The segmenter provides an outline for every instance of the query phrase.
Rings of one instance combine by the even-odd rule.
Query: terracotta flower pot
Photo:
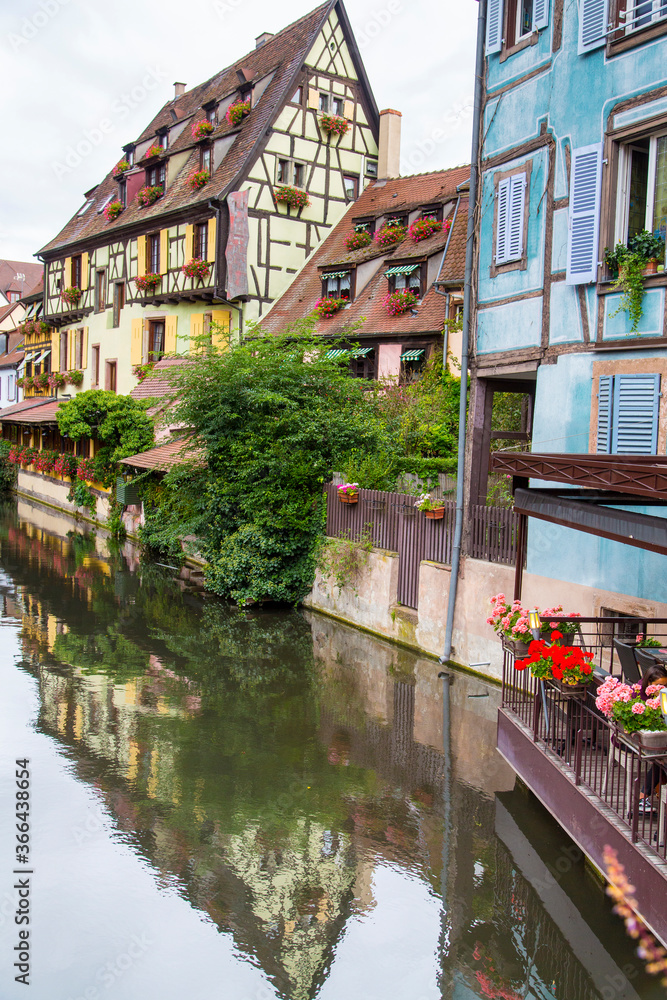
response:
[[[339,498],[340,502],[348,504],[354,504],[358,502],[358,494],[343,494],[339,493]]]
[[[431,510],[424,511],[425,517],[429,519],[441,519],[444,517],[445,507],[439,507]]]
[[[657,273],[657,268],[658,262],[656,258],[651,258],[653,259],[649,259],[643,272],[644,276],[648,276],[653,275]]]

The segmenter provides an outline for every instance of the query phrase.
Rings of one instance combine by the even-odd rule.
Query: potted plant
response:
[[[329,298],[325,297],[318,300],[315,305],[315,311],[319,318],[331,318],[342,308],[347,304],[347,300],[340,298]]]
[[[350,123],[346,118],[338,115],[321,114],[319,120],[320,126],[324,132],[330,135],[336,135],[341,136],[345,135],[349,128]]]
[[[161,275],[154,273],[149,273],[142,276],[139,276],[134,279],[137,290],[148,293],[153,292],[161,280]]]
[[[401,315],[418,303],[418,298],[416,294],[409,289],[401,289],[386,296],[383,301],[390,316],[396,316]]]
[[[449,219],[444,223],[432,218],[419,218],[408,227],[408,235],[414,242],[419,242],[429,238],[435,233],[439,232],[444,229],[445,233],[449,230],[451,223]]]
[[[196,141],[204,138],[214,131],[214,125],[209,120],[204,119],[191,123],[191,130],[192,136]]]
[[[639,684],[629,685],[613,677],[608,677],[597,690],[596,706],[610,721],[615,722],[624,734],[630,737],[631,742],[651,750],[667,747],[667,725],[660,709],[660,686],[650,684],[646,689],[646,702],[641,697]]]
[[[644,230],[631,237],[626,247],[619,243],[613,249],[605,248],[604,259],[612,275],[616,275],[612,288],[621,290],[622,294],[619,306],[609,317],[615,316],[621,311],[627,311],[631,323],[630,332],[635,332],[643,315],[644,277],[648,274],[656,274],[659,259],[664,260],[665,248],[664,240]]]
[[[207,170],[203,170],[199,171],[194,171],[189,175],[188,180],[189,185],[194,191],[202,188],[207,184],[210,179],[210,172]]]
[[[338,497],[341,503],[354,504],[358,502],[358,489],[359,487],[357,483],[349,483],[338,486]]]
[[[356,230],[345,238],[345,246],[348,251],[355,251],[366,247],[372,242],[373,238],[371,234],[365,229],[359,229],[361,230]]]
[[[405,238],[406,232],[406,227],[397,222],[390,221],[375,232],[373,239],[380,247],[387,247],[392,246],[400,242]]]
[[[311,203],[307,192],[303,190],[290,185],[284,185],[274,190],[274,195],[276,202],[281,202],[286,204],[290,207],[298,209],[306,207]]]
[[[181,271],[189,277],[204,280],[208,278],[212,264],[211,262],[199,259],[192,259],[183,266]]]
[[[621,261],[627,253],[627,248],[624,244],[619,242],[612,248],[607,247],[604,251],[604,261],[610,273],[612,280],[616,280],[618,276]]]
[[[440,498],[434,498],[428,493],[422,493],[415,503],[415,507],[424,513],[426,518],[431,519],[443,519],[445,510],[444,501]]]
[[[636,254],[643,258],[646,262],[644,274],[649,275],[657,273],[657,267],[660,260],[664,262],[665,252],[665,243],[663,239],[646,230],[644,230],[632,236],[628,243],[628,250],[632,253]]]
[[[646,636],[642,633],[637,633],[635,646],[641,648],[662,648],[663,644],[658,638],[651,636]]]
[[[116,200],[109,203],[104,210],[104,215],[107,221],[110,222],[114,221],[123,211],[124,207],[120,201]]]
[[[585,694],[587,686],[593,679],[593,653],[586,651],[580,647],[570,646],[562,644],[563,634],[557,629],[551,632],[551,642],[541,639],[529,642],[528,657],[515,663],[515,668],[520,671],[529,667],[533,676],[541,680],[547,680],[564,693],[577,696]]]
[[[75,387],[79,387],[83,382],[84,376],[83,371],[77,370],[72,370],[67,372],[67,382]]]
[[[138,191],[137,195],[137,199],[140,205],[144,207],[151,205],[161,197],[163,193],[163,187],[160,185],[154,185],[150,186],[145,186]]]
[[[76,306],[79,302],[83,293],[81,289],[71,285],[70,287],[63,289],[60,294],[61,300],[68,305]]]
[[[250,100],[239,100],[229,106],[225,116],[227,121],[230,126],[237,126],[246,114],[250,113],[251,107]]]

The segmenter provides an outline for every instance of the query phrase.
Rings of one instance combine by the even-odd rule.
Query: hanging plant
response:
[[[202,119],[192,123],[191,128],[192,137],[196,140],[204,138],[214,131],[214,125],[206,119]]]
[[[114,221],[123,211],[124,207],[120,201],[111,201],[105,208],[103,213],[108,222]]]
[[[137,198],[139,204],[143,207],[151,205],[163,195],[163,187],[160,185],[155,185],[151,186],[145,186],[138,191]]]
[[[348,300],[340,298],[325,298],[318,299],[315,305],[315,311],[319,318],[330,318],[346,305]]]
[[[618,308],[613,312],[609,314],[610,319],[622,311],[627,311],[630,321],[630,332],[636,332],[640,320],[643,314],[644,280],[644,270],[646,266],[646,258],[639,254],[629,251],[620,259],[618,276],[613,284],[611,289],[622,291],[622,296]]]
[[[293,208],[301,208],[306,207],[311,203],[307,192],[289,185],[285,185],[276,189],[274,193],[275,200],[286,204]]]
[[[66,375],[68,383],[77,387],[83,383],[84,376],[83,371],[77,370],[71,370],[73,371],[68,371]]]
[[[413,241],[418,242],[427,239],[435,233],[440,232],[444,227],[445,234],[451,226],[451,220],[446,220],[445,224],[432,218],[421,218],[412,223],[408,229],[408,235]]]
[[[32,320],[28,320],[18,327],[18,331],[24,336],[33,335],[38,336],[42,336],[46,335],[50,332],[50,328],[48,324],[42,321]]]
[[[33,386],[38,389],[47,389],[49,386],[49,373],[45,372],[40,373],[40,374],[33,376]]]
[[[409,289],[402,289],[390,294],[385,297],[384,303],[390,316],[397,316],[404,313],[418,302],[418,298],[416,294]]]
[[[161,275],[156,273],[148,273],[142,276],[139,276],[134,279],[136,287],[138,291],[149,292],[153,291],[161,281]]]
[[[156,144],[151,145],[144,155],[144,159],[150,159],[158,157],[163,154],[163,149],[159,144],[155,143]]]
[[[345,241],[345,246],[348,251],[353,251],[361,249],[369,245],[373,239],[372,235],[366,230],[356,230],[348,236]]]
[[[61,291],[60,295],[61,299],[65,304],[72,305],[77,305],[82,295],[82,289],[72,286]]]
[[[376,243],[382,247],[392,246],[402,241],[406,235],[406,227],[399,223],[387,223],[376,232],[373,237]]]
[[[246,114],[250,113],[251,107],[250,100],[240,100],[230,105],[225,116],[227,121],[230,126],[237,126]]]
[[[193,190],[197,190],[202,188],[207,184],[210,179],[210,172],[207,170],[203,170],[199,171],[195,171],[190,174],[188,178],[188,183]]]
[[[212,264],[211,262],[199,259],[192,259],[182,267],[182,272],[191,278],[197,278],[203,280],[208,278]]]
[[[345,135],[349,128],[350,122],[344,117],[334,115],[322,114],[319,120],[320,126],[324,132],[330,135],[334,134],[340,136]]]

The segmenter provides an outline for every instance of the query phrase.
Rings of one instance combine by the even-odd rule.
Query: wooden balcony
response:
[[[661,941],[667,943],[667,784],[662,784],[655,812],[639,813],[640,794],[645,786],[652,787],[655,777],[667,763],[667,750],[648,752],[628,739],[595,708],[595,691],[607,672],[621,675],[611,640],[634,624],[623,618],[581,618],[581,630],[575,641],[595,653],[596,679],[582,698],[567,694],[549,682],[541,684],[527,671],[516,670],[514,653],[508,646],[504,651],[502,700],[498,716],[498,751],[598,869],[604,871],[603,851],[606,844],[615,849],[635,890],[642,917]],[[648,619],[635,623],[637,630],[662,638],[667,647],[667,619]]]

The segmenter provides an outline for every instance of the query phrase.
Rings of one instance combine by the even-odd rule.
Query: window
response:
[[[404,214],[401,215],[397,214],[392,215],[387,215],[385,223],[388,226],[396,226],[394,225],[407,226],[407,216]]]
[[[200,170],[205,170],[211,173],[212,163],[212,146],[205,146],[201,148],[200,155]]]
[[[425,264],[421,263],[406,263],[392,266],[385,273],[388,279],[390,293],[408,289],[420,298],[422,297],[423,291]]]
[[[333,97],[331,101],[332,111],[334,115],[342,117],[344,113],[344,102],[343,98],[339,97]]]
[[[124,282],[115,282],[113,288],[113,315],[112,324],[115,329],[120,326],[120,313],[125,304],[125,286]]]
[[[15,401],[16,397],[16,374],[11,371],[8,375],[8,401]]]
[[[367,379],[375,379],[376,375],[376,349],[372,347],[357,348],[352,353],[350,361],[350,372],[353,377]]]
[[[60,362],[59,366],[62,373],[68,370],[68,332],[63,330],[60,334]]]
[[[367,177],[377,178],[378,174],[378,161],[373,159],[366,158],[365,165],[365,173]]]
[[[132,147],[128,147],[124,149],[125,158],[131,167],[133,166],[135,161],[135,149],[132,145]]]
[[[277,162],[276,177],[276,184],[291,185],[298,187],[303,187],[305,180],[305,164],[289,159],[279,159]]]
[[[217,106],[214,104],[206,108],[206,119],[210,124],[217,125]]]
[[[629,454],[651,455],[657,453],[658,426],[661,375],[652,373],[642,374],[632,374],[600,375],[598,379],[597,452],[607,454]]]
[[[206,260],[208,252],[208,222],[204,222],[196,225],[194,231],[194,239],[193,256],[197,259]]]
[[[404,348],[401,355],[401,369],[399,379],[402,384],[407,384],[413,382],[418,381],[422,374],[426,363],[426,350],[423,348]]]
[[[303,101],[303,87],[299,86],[296,90],[292,97],[292,103],[296,104],[301,105]]]
[[[14,303],[19,301],[20,297],[20,292],[16,291],[8,291],[8,297],[9,303]]]
[[[442,206],[432,206],[423,208],[421,214],[421,218],[437,221],[442,221],[442,213],[443,211]]]
[[[117,361],[107,361],[105,364],[105,387],[108,391],[117,392]]]
[[[372,235],[375,229],[375,219],[369,219],[365,220],[353,220],[353,227],[356,232],[366,232]]]
[[[81,255],[71,257],[71,275],[70,277],[71,287],[81,288],[81,278],[82,274],[81,265],[82,264]]]
[[[149,330],[148,361],[158,361],[164,355],[165,333],[165,324],[163,319],[158,321],[150,321],[149,326]]]
[[[549,0],[489,0],[487,11],[486,55],[502,52],[506,54],[536,42],[536,32],[548,26]],[[604,4],[604,0],[591,0],[598,6]]]
[[[348,270],[344,271],[326,273],[322,275],[322,297],[327,298],[351,300],[353,298],[352,291],[352,271]]]
[[[618,193],[616,220],[616,242],[625,243],[642,230],[648,230],[664,240],[667,234],[667,133],[637,139],[620,147],[619,152]]]
[[[158,143],[161,149],[168,149],[169,137],[168,132],[163,132],[158,135]]]
[[[163,162],[147,168],[145,172],[147,186],[160,186],[164,189],[166,181],[166,164]]]
[[[301,163],[293,163],[293,185],[300,188],[304,186],[305,170],[305,165]]]
[[[123,207],[126,207],[127,203],[127,183],[124,179],[118,182],[118,199]]]
[[[348,201],[352,201],[356,200],[358,191],[358,177],[349,175],[343,177],[343,182],[346,198]]]
[[[93,345],[91,350],[92,372],[92,380],[93,386],[99,386],[100,366],[100,345]]]
[[[74,334],[75,338],[75,352],[74,363],[75,369],[79,370],[83,368],[83,345],[84,333],[83,329],[77,329]]]
[[[160,234],[154,234],[147,237],[147,271],[154,274],[160,273]]]
[[[330,95],[325,93],[319,93],[319,111],[325,114],[329,112],[329,107]]]
[[[526,268],[526,252],[528,212],[528,183],[531,163],[509,172],[494,174],[495,195],[493,264],[490,276],[495,276],[498,268],[509,269]]]
[[[97,270],[95,277],[95,312],[98,313],[104,311],[106,303],[106,274],[104,270]]]
[[[587,43],[584,50],[601,46],[608,38],[612,53],[617,49],[623,50],[644,40],[648,40],[667,31],[667,0],[625,0],[625,3],[616,3],[609,12],[611,33],[605,35],[607,29],[602,18],[595,22],[595,33],[587,37]],[[590,0],[586,0],[586,7],[590,5]]]

